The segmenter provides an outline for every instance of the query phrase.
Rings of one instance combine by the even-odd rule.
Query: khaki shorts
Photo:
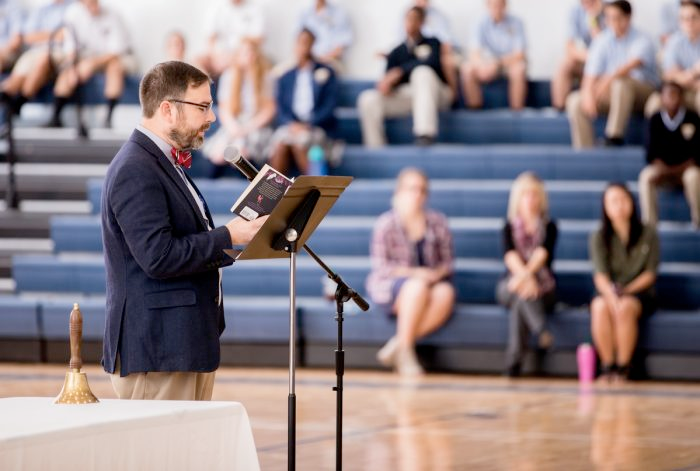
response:
[[[44,45],[42,46],[38,46],[31,48],[23,53],[21,55],[17,61],[13,69],[13,73],[20,75],[28,75],[38,64],[40,60],[44,57],[48,50],[48,46]],[[62,51],[56,50],[51,50],[51,60],[53,64],[61,64],[65,59],[65,55]]]

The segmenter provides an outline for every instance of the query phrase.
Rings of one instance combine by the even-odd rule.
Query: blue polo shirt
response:
[[[635,80],[648,83],[655,86],[659,84],[659,78],[657,69],[654,44],[649,36],[632,27],[625,36],[619,38],[610,30],[604,31],[592,42],[583,74],[597,77],[612,74],[620,67],[632,60],[637,59],[641,60],[643,64],[629,73],[630,77]]]
[[[605,25],[604,15],[602,11],[593,19],[591,19],[585,9],[579,4],[572,8],[569,16],[568,35],[567,39],[584,44],[587,48],[590,46],[593,40],[591,33],[591,22],[594,20],[600,29],[604,29]]]
[[[700,37],[692,42],[683,32],[677,32],[670,37],[664,50],[663,63],[663,71],[674,69],[688,70],[700,62]]]
[[[526,48],[526,39],[522,21],[518,18],[508,14],[497,24],[488,14],[481,18],[473,29],[471,44],[472,48],[498,58],[518,52],[525,52]]]

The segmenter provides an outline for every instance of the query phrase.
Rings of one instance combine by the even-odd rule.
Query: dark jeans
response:
[[[556,301],[555,292],[551,291],[536,299],[530,300],[523,299],[508,290],[507,285],[510,278],[504,278],[498,284],[496,290],[496,296],[498,303],[510,309],[508,345],[506,355],[506,366],[510,367],[521,363],[523,355],[527,349],[530,333],[540,334],[545,328],[546,313],[551,311]]]

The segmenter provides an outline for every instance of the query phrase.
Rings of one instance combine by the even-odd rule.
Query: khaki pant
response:
[[[364,144],[369,147],[379,147],[387,144],[384,125],[384,118],[399,117],[413,114],[413,135],[418,136],[424,136],[435,137],[438,132],[438,111],[447,109],[453,101],[453,92],[438,76],[429,66],[419,66],[413,70],[408,84],[400,85],[390,96],[384,96],[377,90],[366,90],[358,97],[358,104]]]
[[[601,98],[597,104],[598,113],[608,115],[605,131],[606,138],[623,138],[632,112],[643,112],[648,97],[653,93],[654,89],[650,84],[639,82],[629,78],[615,79],[611,84],[609,96]],[[592,120],[583,111],[581,107],[581,94],[579,90],[570,94],[567,100],[566,107],[570,125],[573,148],[586,148],[593,147],[595,138]]]
[[[654,164],[645,167],[640,173],[638,182],[640,205],[643,221],[648,224],[656,224],[658,220],[658,204],[657,187],[666,184],[683,186],[686,199],[690,208],[692,221],[696,227],[700,226],[700,168],[692,164],[668,169]]]
[[[659,92],[654,92],[649,98],[645,106],[644,114],[646,118],[650,118],[661,109],[661,96]],[[700,93],[696,90],[686,90],[684,96],[684,104],[687,109],[700,113]]]
[[[211,400],[216,372],[201,373],[193,372],[161,372],[133,373],[121,378],[118,372],[110,375],[112,384],[118,399],[147,400],[189,400],[206,401]]]

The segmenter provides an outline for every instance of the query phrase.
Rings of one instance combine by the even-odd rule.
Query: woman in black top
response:
[[[555,243],[557,238],[557,226],[548,218],[548,204],[543,182],[533,173],[525,172],[516,179],[511,190],[508,212],[508,219],[503,231],[504,239],[504,261],[508,271],[507,276],[499,282],[496,293],[498,302],[510,309],[509,339],[506,357],[506,371],[509,376],[519,376],[522,358],[531,332],[538,336],[538,345],[542,348],[548,348],[554,340],[545,327],[545,315],[555,304],[555,281],[551,268]]]

